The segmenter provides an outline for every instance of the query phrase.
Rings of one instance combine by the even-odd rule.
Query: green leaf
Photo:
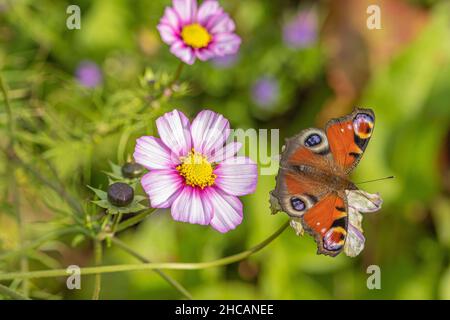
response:
[[[134,213],[147,209],[148,207],[143,205],[138,202],[143,200],[141,199],[146,197],[138,196],[137,195],[138,198],[133,199],[133,202],[127,206],[121,207],[119,207],[115,206],[108,201],[106,200],[102,200],[92,201],[92,204],[93,203],[100,207],[105,209],[111,214],[117,214],[121,213],[123,214]]]
[[[108,177],[113,179],[116,180],[123,180],[123,176],[112,172],[103,171]]]
[[[140,202],[147,198],[146,196],[136,195],[134,199],[135,199],[136,202]]]
[[[111,175],[113,175],[117,177],[123,178],[122,171],[122,167],[116,164],[111,161],[109,161],[109,163],[111,167],[112,171]]]
[[[120,213],[125,214],[134,213],[147,209],[147,207],[141,204],[134,201],[128,206],[124,207],[120,207],[112,206],[113,207],[109,209],[109,213],[114,214],[118,214]]]
[[[105,191],[98,189],[92,187],[88,185],[87,187],[93,191],[97,196],[98,198],[102,200],[106,200],[107,198],[107,193]]]
[[[93,201],[91,202],[99,206],[100,207],[107,209],[111,209],[110,208],[112,205],[106,200],[96,200],[98,201]]]

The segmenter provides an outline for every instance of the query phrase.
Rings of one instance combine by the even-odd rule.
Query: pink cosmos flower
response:
[[[193,64],[196,58],[205,61],[215,57],[228,55],[236,53],[240,47],[241,41],[240,37],[235,34],[235,25],[232,19],[224,11],[216,0],[206,0],[197,9],[197,0],[173,0],[173,7],[166,7],[164,15],[157,27],[164,42],[171,46],[170,51],[184,62],[188,64]]]
[[[242,144],[236,142],[226,143],[230,133],[230,122],[221,115],[208,110],[200,112],[191,124],[184,114],[177,110],[165,114],[156,120],[157,127],[160,138],[149,136],[143,136],[137,140],[134,155],[135,161],[150,170],[141,180],[142,186],[150,198],[151,206],[155,208],[170,208],[174,220],[210,226],[223,233],[235,228],[242,222],[243,217],[242,204],[238,197],[254,192],[257,184],[257,165],[247,157],[235,156]]]

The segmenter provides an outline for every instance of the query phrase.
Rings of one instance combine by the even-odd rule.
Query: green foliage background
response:
[[[352,180],[357,181],[395,175],[396,179],[364,185],[368,192],[380,192],[384,200],[382,211],[364,218],[366,249],[355,259],[341,255],[335,259],[316,255],[316,245],[310,236],[298,237],[290,228],[264,250],[241,262],[224,267],[193,271],[168,271],[197,299],[450,299],[450,174],[449,170],[450,112],[450,9],[448,1],[381,1],[383,29],[370,31],[365,28],[367,1],[317,2],[320,37],[311,47],[297,50],[288,48],[282,40],[282,25],[300,8],[313,6],[311,1],[225,0],[220,1],[234,19],[243,43],[235,64],[226,68],[207,62],[184,68],[178,90],[172,98],[159,97],[160,88],[169,82],[179,63],[160,40],[155,28],[169,0],[140,0],[50,1],[0,1],[0,71],[8,86],[14,117],[18,154],[45,176],[52,177],[54,170],[66,189],[75,195],[86,210],[97,210],[88,202],[94,197],[87,185],[105,189],[108,182],[103,171],[110,170],[109,161],[121,164],[131,155],[136,137],[156,134],[154,119],[176,107],[192,117],[201,109],[210,108],[225,115],[235,128],[280,128],[281,141],[306,127],[323,125],[327,119],[348,113],[356,105],[374,108],[377,118],[375,133]],[[260,176],[256,193],[244,198],[244,221],[236,230],[223,235],[209,228],[174,222],[167,211],[154,214],[138,225],[119,234],[119,238],[153,261],[191,262],[212,260],[244,250],[265,238],[288,218],[282,214],[270,216],[268,193],[274,186],[274,176]],[[19,247],[69,223],[67,203],[21,168],[11,171],[10,162],[3,153],[0,160],[0,271],[5,272],[20,271]],[[71,264],[93,266],[91,242],[82,236],[64,235],[26,251],[30,270],[64,268]],[[153,272],[141,271],[103,275],[101,298],[150,299],[181,298],[180,294]],[[30,297],[46,299],[78,299],[91,297],[94,276],[86,276],[79,291],[67,291],[63,278],[30,280]],[[262,76],[270,76],[280,83],[280,95],[276,103],[267,108],[258,107],[251,99],[251,87]],[[77,64],[86,59],[96,61],[104,75],[104,84],[94,89],[85,89],[77,83],[74,74]],[[138,263],[134,258],[112,246],[105,248],[104,264]],[[82,14],[82,30],[66,29],[66,9],[69,4],[79,4]],[[368,290],[366,268],[373,264],[380,265],[382,274],[382,290]],[[5,147],[9,141],[5,100],[0,99],[0,144]],[[2,283],[14,289],[21,288],[21,279]],[[151,86],[143,75],[153,71],[156,82]],[[335,54],[336,44],[346,54]],[[19,210],[23,219],[20,224],[15,216]],[[14,194],[20,194],[20,202],[14,202]],[[335,74],[343,76],[336,85]]]

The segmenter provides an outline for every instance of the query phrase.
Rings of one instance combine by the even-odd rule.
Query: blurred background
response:
[[[89,0],[64,1],[0,0],[0,70],[9,90],[15,125],[17,153],[46,177],[58,176],[63,185],[87,208],[93,196],[87,185],[103,188],[109,183],[104,172],[110,169],[109,161],[122,165],[132,154],[137,136],[155,134],[154,119],[175,107],[192,117],[201,109],[210,108],[230,119],[233,128],[280,129],[280,142],[307,127],[324,125],[328,119],[349,113],[356,106],[371,107],[378,117],[374,135],[353,177],[356,182],[395,174],[395,179],[363,185],[366,191],[380,193],[384,201],[383,209],[364,218],[366,249],[355,259],[342,254],[336,258],[316,255],[316,246],[311,236],[298,237],[290,228],[264,250],[241,262],[224,267],[193,271],[167,271],[199,299],[450,299],[450,5],[449,1],[419,0],[366,1],[220,0],[221,4],[234,19],[243,42],[239,54],[183,68],[179,93],[168,99],[155,99],[154,94],[174,74],[179,62],[160,39],[156,26],[170,0]],[[19,249],[67,223],[67,205],[54,192],[20,168],[13,169],[3,152],[0,156],[0,272],[64,268],[69,265],[93,266],[92,243],[80,235],[65,235],[41,242],[24,251]],[[152,215],[136,226],[118,234],[120,239],[149,259],[160,262],[192,262],[209,261],[242,251],[264,239],[288,219],[283,213],[271,217],[268,201],[276,180],[273,176],[260,176],[256,193],[244,198],[244,221],[237,229],[222,235],[212,229],[173,221],[167,211]],[[183,297],[152,271],[104,274],[100,298],[105,299],[178,299]],[[82,290],[67,291],[64,278],[35,279],[27,283],[30,297],[41,299],[82,299],[91,298],[94,276],[82,278]],[[139,263],[133,258],[112,246],[104,250],[104,264]],[[375,3],[381,7],[381,30],[368,30],[366,7]],[[81,7],[81,30],[68,30],[66,9],[71,3]],[[370,264],[381,267],[381,290],[368,290],[366,269]],[[0,144],[8,144],[6,102],[0,97]],[[18,290],[23,287],[22,280],[2,283]]]

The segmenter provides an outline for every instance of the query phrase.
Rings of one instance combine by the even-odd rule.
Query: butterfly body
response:
[[[314,167],[309,166],[305,165],[298,165],[293,164],[293,168],[301,175],[305,176],[309,179],[314,180],[323,184],[324,186],[333,191],[336,191],[348,189],[353,189],[357,187],[349,180],[347,176],[338,172],[334,171],[323,171]]]
[[[295,136],[287,140],[280,161],[280,169],[277,179],[276,187],[272,194],[277,198],[282,210],[293,218],[300,220],[304,229],[314,237],[318,246],[318,253],[335,256],[341,252],[345,243],[348,224],[348,208],[346,190],[357,190],[356,185],[350,181],[349,174],[359,161],[367,145],[373,131],[375,117],[373,111],[369,109],[356,109],[353,113],[347,116],[329,121],[324,130],[313,128],[304,130]]]

